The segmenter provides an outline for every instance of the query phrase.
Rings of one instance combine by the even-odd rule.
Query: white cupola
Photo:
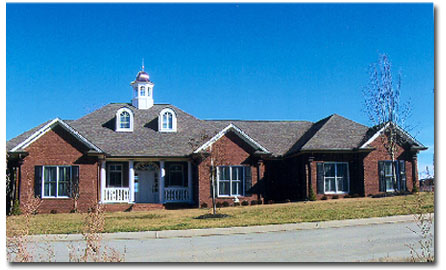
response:
[[[144,70],[144,63],[142,66],[142,70],[138,72],[135,81],[131,82],[130,86],[131,85],[133,89],[132,105],[139,109],[148,109],[152,107],[154,103],[153,96],[153,89],[154,85],[149,79],[149,75]]]

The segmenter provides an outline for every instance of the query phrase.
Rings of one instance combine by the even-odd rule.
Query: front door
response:
[[[135,171],[135,199],[137,203],[157,203],[159,200],[157,172],[147,170],[143,171],[144,170]]]

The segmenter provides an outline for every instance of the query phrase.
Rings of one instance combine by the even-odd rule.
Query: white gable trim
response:
[[[264,152],[266,153],[270,153],[267,149],[262,146],[253,139],[250,137],[240,129],[231,123],[231,124],[226,127],[217,134],[212,138],[201,146],[196,150],[195,149],[194,153],[198,153],[203,150],[206,149],[213,144],[230,131],[233,131],[239,136],[243,139],[249,144],[255,148],[259,148],[260,149]]]
[[[390,124],[390,122],[383,127],[379,130],[367,141],[359,148],[361,149],[366,148],[366,147],[379,137]],[[424,145],[422,144],[408,133],[400,127],[397,125],[395,125],[395,126],[399,132],[406,136],[416,144],[421,147],[424,147]]]
[[[15,152],[19,149],[23,149],[27,147],[38,139],[49,131],[53,129],[56,125],[59,125],[69,132],[71,134],[77,138],[82,142],[91,148],[98,152],[103,152],[99,148],[89,141],[70,126],[60,119],[56,118],[41,128],[31,135],[25,140],[16,146],[11,150],[11,152]]]

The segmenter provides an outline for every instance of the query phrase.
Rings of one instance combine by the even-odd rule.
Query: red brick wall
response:
[[[369,154],[364,158],[364,190],[366,195],[379,193],[379,182],[378,165],[378,161],[385,160],[391,160],[391,157],[388,153],[384,147],[380,138],[378,138],[369,146],[377,148]],[[396,153],[396,159],[401,160],[405,160],[406,172],[406,185],[409,191],[412,191],[413,187],[412,166],[411,158],[409,153],[405,152],[403,148],[398,147]],[[417,165],[415,160],[415,169]],[[417,177],[417,171],[415,176]]]
[[[232,133],[228,133],[212,145],[212,155],[214,156],[214,160],[219,162],[214,164],[215,166],[222,165],[247,165],[251,166],[252,178],[252,185],[253,187],[258,183],[256,162],[252,160],[250,154],[252,150],[238,137]],[[210,179],[210,157],[208,157],[198,165],[198,206],[201,206],[202,203],[206,203],[210,208],[212,205],[212,197]],[[256,194],[252,194],[251,196],[239,197],[240,203],[244,200],[250,201],[259,199]],[[217,198],[217,202],[228,201],[232,206],[233,202],[233,198]],[[260,177],[263,177],[265,169],[263,163],[260,167]]]
[[[30,154],[25,158],[21,168],[22,174],[20,188],[20,199],[21,207],[25,206],[30,198],[34,197],[34,167],[38,165],[79,165],[79,184],[80,196],[78,202],[78,210],[85,211],[97,202],[98,170],[98,165],[95,158],[87,157],[83,155],[84,146],[79,142],[70,134],[60,127],[56,127],[44,135],[25,149]],[[74,200],[70,198],[68,199],[55,199],[43,199],[38,210],[39,213],[47,213],[53,210],[59,212],[70,212],[74,206]]]

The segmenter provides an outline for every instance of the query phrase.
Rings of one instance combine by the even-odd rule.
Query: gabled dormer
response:
[[[131,82],[130,86],[131,85],[133,89],[132,105],[139,109],[148,109],[152,107],[154,103],[153,96],[153,90],[154,84],[150,81],[149,76],[144,70],[144,65],[142,65],[142,70],[138,72],[135,81]]]

